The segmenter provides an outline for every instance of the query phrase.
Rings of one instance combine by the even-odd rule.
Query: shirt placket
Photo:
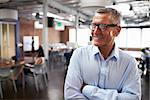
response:
[[[106,61],[102,61],[101,63],[100,72],[99,85],[101,88],[105,88],[105,84],[106,74]]]

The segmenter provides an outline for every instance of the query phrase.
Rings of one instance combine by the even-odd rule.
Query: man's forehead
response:
[[[104,23],[102,22],[108,23],[112,20],[108,20],[112,17],[107,13],[101,13],[103,14],[96,13],[93,18],[93,21],[96,22],[100,22]]]
[[[93,18],[97,18],[95,19],[102,18],[110,18],[111,15],[108,13],[96,13]]]

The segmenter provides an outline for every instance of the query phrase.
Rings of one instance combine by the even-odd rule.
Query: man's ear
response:
[[[121,28],[122,27],[118,26],[114,29],[114,33],[116,34],[113,34],[117,37],[119,34],[121,30]]]

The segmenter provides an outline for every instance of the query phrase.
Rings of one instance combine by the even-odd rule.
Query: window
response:
[[[77,41],[76,40],[76,33],[75,29],[70,29],[69,32],[69,42],[77,42],[78,43],[79,46],[83,46],[88,45],[88,43],[90,40],[91,30],[87,28],[83,28],[85,29],[78,29],[77,34]]]
[[[79,29],[77,33],[77,42],[79,46],[84,46],[88,45],[89,40],[90,42],[90,38],[91,30],[89,29]]]
[[[131,28],[127,29],[127,37],[126,42],[127,40],[127,48],[140,48],[141,46],[141,29],[139,28]]]
[[[116,40],[115,40],[118,46],[123,48],[127,47],[127,43],[126,38],[127,40],[127,33],[126,35],[127,31],[124,27],[122,30],[121,28],[121,31],[118,37],[116,37]]]
[[[24,51],[31,51],[32,49],[32,36],[25,36],[24,35],[23,40]],[[34,36],[34,49],[37,50],[38,50],[39,46],[39,36]]]
[[[128,48],[141,48],[150,47],[150,41],[149,36],[150,38],[150,34],[149,31],[150,33],[150,28],[146,28],[140,29],[142,28],[131,28],[125,29],[127,28],[122,28],[122,29],[119,35],[116,39],[116,41],[119,47]]]
[[[122,28],[120,33],[118,37],[116,37],[115,41],[116,41],[118,46],[122,48],[139,48],[150,47],[150,28],[142,28],[144,29],[138,28]],[[88,29],[78,29],[77,36],[77,42],[79,46],[82,46],[87,45],[90,40],[91,30],[87,28]],[[70,29],[69,32],[69,42],[76,42],[76,33],[75,29]]]
[[[76,33],[75,29],[69,29],[69,42],[76,42]]]
[[[150,47],[150,28],[143,28],[142,31],[142,48],[146,47]]]

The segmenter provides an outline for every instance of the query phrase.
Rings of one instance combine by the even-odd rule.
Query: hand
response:
[[[83,83],[80,89],[81,93],[83,89],[83,88],[88,84],[84,83]]]

